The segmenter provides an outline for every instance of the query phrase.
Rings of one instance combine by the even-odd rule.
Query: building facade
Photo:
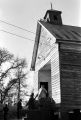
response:
[[[80,27],[64,25],[62,23],[61,12],[56,10],[48,10],[45,15],[44,19],[43,20],[39,20],[37,24],[37,29],[35,41],[32,58],[31,68],[34,72],[34,92],[37,92],[41,85],[44,84],[51,98],[52,97],[58,105],[59,104],[60,104],[60,108],[62,116],[67,113],[68,110],[77,109],[81,109],[81,29]]]

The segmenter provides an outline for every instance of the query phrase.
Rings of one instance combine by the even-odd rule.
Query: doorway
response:
[[[42,84],[43,86],[44,84],[44,87],[47,91],[48,93],[48,82],[40,82],[40,88]]]

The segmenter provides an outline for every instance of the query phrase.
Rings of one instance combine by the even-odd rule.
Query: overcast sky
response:
[[[35,33],[36,31],[37,20],[44,17],[46,10],[51,8],[50,6],[50,2],[52,1],[53,7],[53,9],[61,10],[62,12],[62,16],[63,24],[71,25],[76,26],[81,26],[81,18],[80,14],[81,8],[81,0],[1,0],[0,1],[0,47],[3,47],[10,51],[12,53],[16,55],[16,56],[25,57],[27,59],[28,63],[31,59],[33,47],[34,44],[35,34],[22,30],[19,29],[11,26],[2,22],[1,21],[4,21],[10,23],[28,30]],[[24,39],[10,34],[2,31],[1,30],[2,30],[16,34],[29,39]],[[32,40],[29,40],[30,39]]]

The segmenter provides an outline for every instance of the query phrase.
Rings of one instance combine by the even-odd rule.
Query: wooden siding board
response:
[[[76,44],[76,45],[72,43],[73,44],[69,43],[64,43],[66,44],[60,44],[60,50],[69,50],[67,51],[71,50],[69,51],[81,52],[81,44]]]
[[[61,62],[61,63],[65,64],[63,63],[68,64],[72,65],[70,64],[74,65],[78,65],[81,66],[81,53],[76,52],[78,53],[70,51],[71,52],[69,52],[65,50],[61,50],[60,53],[61,60],[60,58]],[[79,59],[78,60],[78,58],[79,58]]]
[[[81,45],[79,44],[60,44],[60,50],[59,48],[60,54],[60,69],[61,85],[61,94],[62,108],[64,109],[68,109],[81,108]]]
[[[42,65],[40,64],[46,60],[44,59],[48,59],[47,58],[50,54],[53,49],[56,49],[54,47],[56,46],[54,44],[56,39],[48,32],[45,28],[41,27],[40,37],[38,51],[37,52],[37,56],[36,61],[35,68],[40,65]]]
[[[65,70],[67,71],[62,70],[61,73],[61,77],[67,79],[67,78],[70,79],[79,79],[80,81],[81,77],[81,72],[75,71],[76,72],[69,70],[71,71],[67,70],[69,71]]]
[[[52,59],[53,59],[53,56],[55,56],[56,58],[57,52],[54,52],[58,50],[57,49],[58,45],[57,44],[53,44],[52,48],[50,49],[50,53],[47,57],[46,55],[46,58],[41,61],[37,64],[36,63],[35,69],[38,70],[39,70]]]
[[[70,70],[69,71],[77,72],[81,72],[81,66],[79,66],[75,65],[77,66],[73,65],[63,64],[61,64],[61,68],[63,69],[60,70],[68,70],[66,71]]]
[[[57,102],[55,103],[60,103],[61,102],[60,99],[61,101],[60,90],[60,79],[59,66],[59,58],[58,47],[57,49],[53,55],[51,59],[51,77],[52,91],[52,95],[53,99]]]
[[[37,55],[36,64],[38,63],[39,64],[45,57],[46,59],[47,54],[48,56],[50,52],[50,46],[51,48],[50,44],[50,40],[49,38],[48,40],[49,36],[45,30],[46,29],[41,28],[40,39],[38,51]]]

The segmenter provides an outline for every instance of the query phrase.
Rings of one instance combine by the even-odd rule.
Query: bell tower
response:
[[[62,21],[61,14],[62,12],[61,11],[53,10],[52,7],[52,3],[51,5],[51,9],[46,11],[46,13],[44,17],[44,19],[45,21],[50,23],[53,24],[58,25],[62,25]]]

